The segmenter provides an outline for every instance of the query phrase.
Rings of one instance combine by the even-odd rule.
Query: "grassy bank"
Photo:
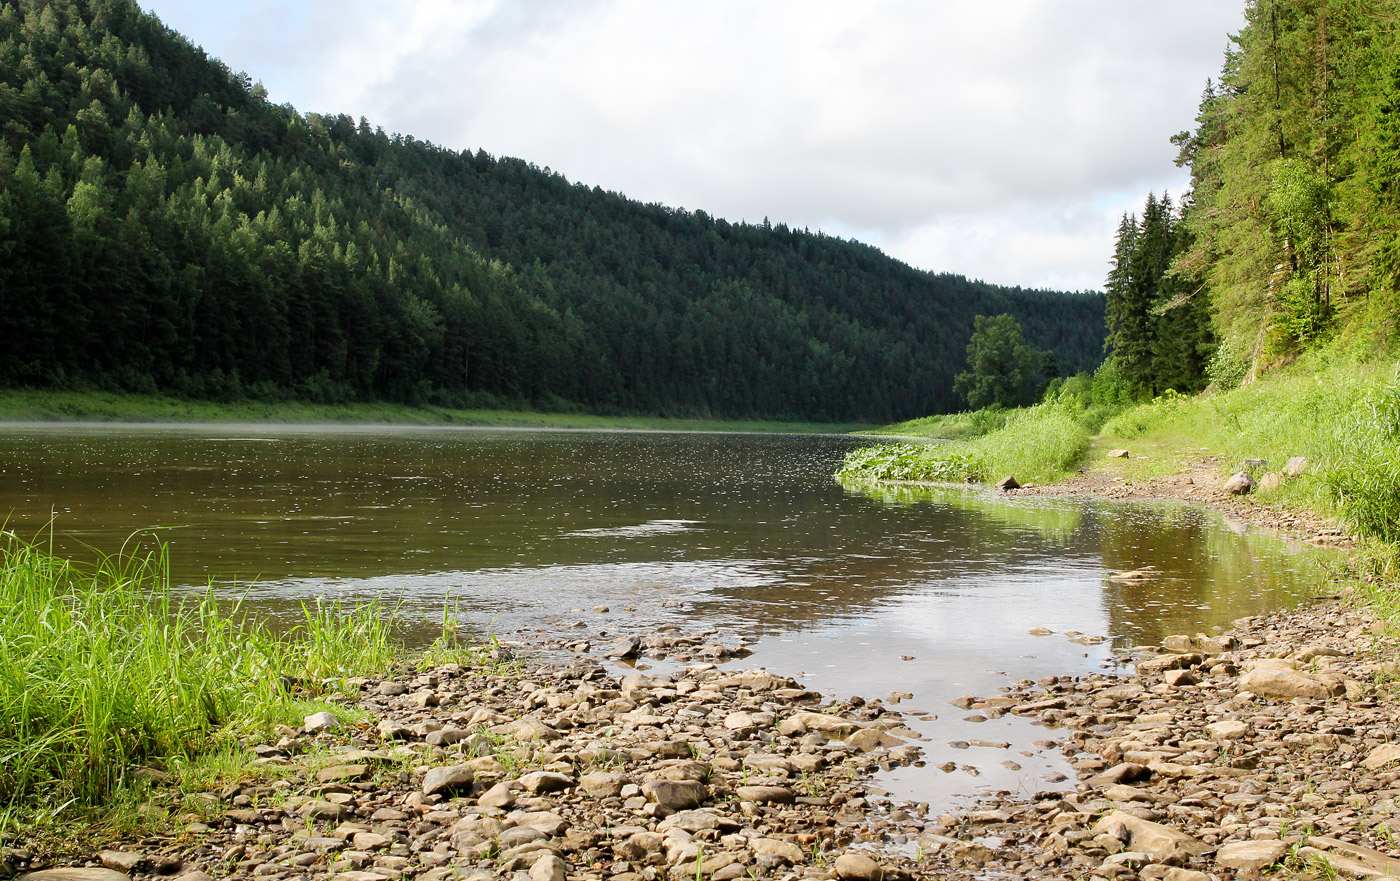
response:
[[[1020,483],[1058,480],[1075,467],[1089,447],[1090,432],[1077,418],[1073,407],[1058,400],[998,415],[1001,425],[985,433],[936,445],[891,444],[857,450],[848,455],[838,477],[850,479],[952,482],[974,481],[991,482],[1013,474]],[[964,418],[967,434],[976,430],[973,418]]]
[[[225,403],[136,394],[12,389],[0,390],[0,422],[65,421],[153,423],[206,423],[359,424],[661,430],[694,431],[733,431],[775,433],[842,433],[869,427],[861,425],[749,420],[691,419],[640,416],[606,416],[589,414],[477,409],[454,409],[432,406],[416,407],[387,403],[319,404],[300,402],[237,401]]]
[[[1168,393],[1149,402],[1121,409],[1095,432],[1102,410],[1092,415],[1066,398],[1006,414],[1006,424],[981,436],[938,445],[886,445],[852,452],[839,475],[851,479],[935,481],[992,481],[1011,473],[1020,481],[1056,481],[1082,465],[1129,481],[1155,478],[1184,470],[1191,462],[1217,456],[1224,473],[1248,466],[1257,480],[1270,471],[1279,472],[1290,457],[1305,457],[1309,464],[1304,474],[1252,495],[1260,504],[1279,504],[1316,511],[1338,519],[1352,533],[1373,540],[1368,547],[1392,575],[1400,546],[1400,367],[1393,363],[1361,363],[1317,354],[1242,388],[1190,397]],[[938,419],[965,429],[976,424],[969,414],[903,424],[933,426]],[[1108,449],[1128,449],[1129,458],[1107,458]]]
[[[1331,364],[1325,362],[1304,364],[1229,393],[1188,398],[1168,395],[1121,413],[1104,426],[1102,438],[1128,449],[1134,456],[1116,467],[1125,478],[1149,477],[1175,470],[1187,456],[1220,455],[1233,470],[1247,459],[1267,462],[1252,469],[1256,478],[1269,471],[1280,471],[1289,457],[1305,456],[1310,462],[1303,475],[1257,493],[1258,501],[1310,508],[1337,517],[1353,532],[1390,543],[1400,542],[1400,375],[1395,364]]]
[[[181,778],[199,778],[201,764],[237,749],[241,738],[269,733],[279,723],[299,725],[306,714],[324,709],[347,677],[385,672],[403,657],[391,640],[391,616],[376,604],[343,610],[319,605],[306,608],[303,621],[289,633],[277,637],[237,612],[222,612],[212,599],[182,603],[172,597],[163,550],[106,561],[93,568],[79,567],[5,533],[0,533],[0,804],[2,825],[32,824],[36,818],[121,801],[149,768]],[[439,653],[454,649],[440,642]]]

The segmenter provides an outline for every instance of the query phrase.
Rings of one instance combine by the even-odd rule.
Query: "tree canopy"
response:
[[[952,374],[978,314],[1011,313],[1034,346],[1050,349],[1069,371],[1091,369],[1101,357],[1103,296],[1007,288],[914,269],[865,245],[783,225],[731,223],[700,212],[636,202],[515,159],[447,149],[343,116],[322,116],[271,104],[249,76],[231,71],[127,0],[12,0],[0,4],[0,350],[0,385],[86,386],[209,397],[293,397],[326,401],[379,399],[464,406],[523,405],[682,415],[884,421],[956,408]]]
[[[974,330],[967,347],[967,371],[956,375],[954,387],[972,410],[992,406],[1010,407],[1032,403],[1039,393],[1042,383],[1042,369],[1046,362],[1046,353],[1039,352],[1025,344],[1021,325],[1009,313],[990,317],[979,315],[974,318]]]
[[[1221,360],[1235,362],[1241,375],[1286,359],[1325,340],[1345,338],[1367,351],[1389,351],[1395,343],[1400,267],[1400,7],[1388,0],[1248,0],[1244,28],[1233,37],[1219,81],[1207,83],[1194,130],[1177,135],[1181,163],[1191,168],[1192,188],[1182,221],[1188,240],[1175,260],[1173,273],[1208,300]]]

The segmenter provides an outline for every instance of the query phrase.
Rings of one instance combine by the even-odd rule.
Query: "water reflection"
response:
[[[953,756],[982,776],[909,769],[889,778],[893,789],[920,800],[938,800],[984,788],[1041,787],[1059,760],[1025,745],[1046,735],[1018,719],[966,722],[946,701],[964,692],[988,694],[1011,679],[1081,671],[1108,663],[1110,646],[1070,642],[1068,631],[1109,637],[1119,647],[1225,624],[1237,616],[1293,602],[1320,579],[1315,554],[1248,530],[1242,536],[1201,510],[1165,505],[1113,505],[1078,499],[1006,499],[980,489],[839,485],[829,477],[855,441],[850,438],[434,429],[30,426],[7,428],[0,440],[0,509],[15,532],[35,534],[54,521],[56,550],[74,555],[116,551],[134,533],[152,529],[171,546],[174,578],[189,591],[214,589],[275,620],[315,597],[386,598],[413,621],[409,639],[430,639],[446,601],[479,633],[631,633],[673,620],[688,629],[718,628],[755,643],[751,663],[806,675],[810,686],[838,695],[913,692],[931,743],[985,739],[1017,743],[1014,772],[1000,765],[1006,754]],[[1131,584],[1107,580],[1110,571],[1155,566],[1153,580]],[[1032,626],[1056,631],[1050,638],[1029,636]]]

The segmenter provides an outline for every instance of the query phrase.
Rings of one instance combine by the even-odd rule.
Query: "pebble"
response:
[[[1136,672],[1015,681],[990,699],[967,694],[953,703],[983,715],[1009,713],[1051,730],[1037,746],[1064,751],[1079,775],[1055,790],[992,795],[960,812],[931,817],[923,806],[891,803],[864,776],[876,768],[921,761],[917,748],[902,743],[899,711],[876,701],[823,702],[790,678],[762,670],[730,671],[705,662],[616,678],[586,657],[509,673],[451,666],[362,684],[357,707],[372,720],[363,726],[287,728],[272,747],[285,757],[274,778],[257,770],[201,801],[208,809],[180,817],[181,837],[114,844],[100,861],[130,869],[79,867],[16,875],[39,881],[128,881],[130,874],[164,866],[192,881],[231,874],[274,880],[290,875],[368,881],[511,878],[517,881],[657,881],[674,877],[812,879],[1133,878],[1191,881],[1267,870],[1290,850],[1324,857],[1340,870],[1377,873],[1396,854],[1390,843],[1400,831],[1400,747],[1391,746],[1396,708],[1388,694],[1372,690],[1398,645],[1364,610],[1331,602],[1241,620],[1231,634],[1173,634],[1137,656]],[[1298,675],[1313,683],[1292,697],[1275,694],[1268,683]],[[1008,742],[957,741],[953,747],[1007,749]]]

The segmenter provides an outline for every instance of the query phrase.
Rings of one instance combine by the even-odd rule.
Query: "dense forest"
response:
[[[730,223],[703,213],[645,204],[580,184],[516,159],[446,149],[342,116],[319,116],[272,104],[248,76],[231,71],[127,0],[0,0],[0,386],[113,388],[219,399],[258,397],[337,401],[374,399],[467,406],[519,405],[659,414],[885,420],[957,408],[952,386],[977,315],[1011,314],[1063,374],[1093,368],[1102,357],[1103,296],[1011,289],[914,269],[859,243],[779,225]]]
[[[1176,136],[1180,164],[1191,169],[1191,189],[1178,211],[1166,200],[1150,199],[1142,217],[1125,217],[1107,293],[1113,365],[1146,392],[1193,391],[1210,381],[1233,385],[1317,347],[1330,346],[1364,357],[1394,352],[1400,312],[1400,5],[1390,0],[1248,0],[1243,29],[1232,39],[1219,80],[1207,83],[1194,130]],[[1161,330],[1173,323],[1178,330],[1167,340]],[[1167,342],[1179,348],[1175,354],[1163,351]]]

